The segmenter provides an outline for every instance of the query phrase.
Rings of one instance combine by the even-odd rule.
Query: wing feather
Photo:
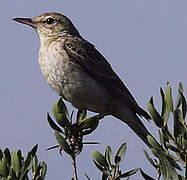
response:
[[[67,38],[64,44],[64,47],[66,51],[71,58],[70,58],[74,63],[78,64],[82,67],[85,72],[95,79],[105,88],[106,88],[111,95],[118,99],[122,99],[134,112],[140,115],[145,117],[146,119],[150,119],[150,117],[144,110],[139,107],[132,95],[126,87],[121,80],[113,70],[108,62],[98,50],[91,44],[87,41],[80,37],[72,37],[72,36]]]

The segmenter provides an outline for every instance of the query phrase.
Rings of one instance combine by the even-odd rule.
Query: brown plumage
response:
[[[149,133],[137,115],[145,117],[146,119],[150,119],[149,114],[139,107],[132,95],[114,71],[111,66],[101,53],[90,43],[81,37],[79,33],[71,21],[66,16],[56,13],[47,13],[30,19],[28,18],[17,18],[13,20],[32,26],[36,31],[39,36],[41,45],[39,53],[39,62],[43,75],[50,86],[61,96],[66,100],[79,109],[85,109],[99,113],[103,115],[112,115],[126,123],[149,147],[150,145],[147,140],[147,135],[151,135]]]

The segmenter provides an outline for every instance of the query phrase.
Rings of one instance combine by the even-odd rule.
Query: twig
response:
[[[177,162],[181,162],[179,163],[185,164],[185,160],[184,162],[180,157],[176,157],[168,152],[164,153],[169,156]]]
[[[76,158],[73,154],[72,156],[72,160],[73,168],[74,176],[74,180],[78,180],[77,171],[76,162]]]
[[[159,168],[157,172],[158,172],[157,179],[155,180],[160,180],[161,175],[160,168]]]

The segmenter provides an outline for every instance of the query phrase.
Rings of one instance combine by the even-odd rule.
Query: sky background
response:
[[[45,81],[40,71],[38,63],[38,52],[40,44],[37,36],[33,29],[12,21],[12,18],[19,17],[31,17],[39,15],[46,12],[56,12],[63,13],[71,19],[83,37],[95,45],[98,50],[104,55],[111,64],[114,69],[132,93],[140,106],[147,110],[146,103],[152,95],[157,107],[160,108],[161,98],[160,100],[159,89],[161,86],[165,88],[166,82],[170,82],[175,96],[180,80],[183,84],[185,89],[187,89],[187,13],[187,0],[182,0],[178,1],[174,0],[120,0],[116,1],[100,0],[81,0],[77,1],[69,0],[56,0],[50,1],[34,0],[30,1],[20,0],[2,0],[0,7],[1,22],[0,35],[1,42],[0,45],[1,50],[0,57],[0,120],[0,148],[10,147],[11,150],[20,148],[25,153],[32,148],[35,144],[39,144],[38,156],[40,160],[45,160],[48,165],[48,170],[46,180],[55,180],[59,179],[66,180],[72,178],[72,166],[70,158],[66,155],[60,157],[57,150],[53,150],[46,152],[47,147],[57,144],[52,130],[49,126],[46,119],[46,112],[51,112],[52,108],[52,104],[58,100],[58,96],[49,87]],[[149,149],[141,141],[126,125],[112,117],[109,116],[100,122],[99,126],[95,132],[86,138],[87,141],[99,141],[100,145],[95,145],[85,146],[82,152],[78,157],[78,174],[81,180],[85,180],[84,172],[93,180],[101,179],[101,174],[95,167],[91,159],[91,150],[97,150],[103,153],[107,145],[110,145],[115,152],[123,142],[127,142],[127,153],[122,165],[121,169],[125,171],[135,168],[141,167],[146,172],[154,177],[156,175],[143,153],[143,148]],[[156,138],[158,135],[153,122],[149,123],[143,120],[144,123]],[[140,173],[131,177],[132,180],[141,179]],[[67,106],[72,110],[71,104]]]

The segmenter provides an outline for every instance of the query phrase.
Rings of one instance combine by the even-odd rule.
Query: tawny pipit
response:
[[[46,80],[53,90],[55,90],[57,94],[66,100],[72,103],[72,105],[79,109],[84,109],[99,113],[103,115],[112,115],[126,123],[149,147],[149,144],[146,137],[149,133],[137,115],[145,117],[147,119],[151,119],[147,112],[140,108],[131,94],[121,80],[113,70],[105,58],[95,48],[95,47],[83,38],[81,36],[70,20],[70,19],[63,15],[56,13],[46,13],[33,18],[15,18],[14,20],[21,23],[26,24],[34,28],[39,36],[41,45],[39,52],[39,62],[41,70]]]

